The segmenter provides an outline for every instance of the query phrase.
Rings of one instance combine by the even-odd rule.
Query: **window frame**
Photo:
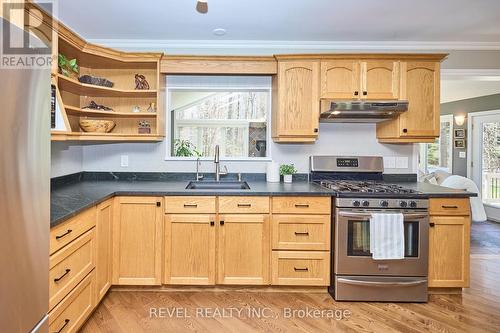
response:
[[[448,148],[451,153],[451,157],[449,169],[440,168],[431,170],[429,169],[428,160],[428,147],[429,143],[422,143],[420,149],[424,149],[424,154],[418,154],[421,156],[423,155],[422,159],[420,162],[420,169],[424,174],[428,174],[434,172],[438,170],[442,170],[451,173],[453,172],[453,157],[454,151],[453,147],[454,137],[454,117],[452,113],[448,115],[444,115],[440,116],[440,134],[441,132],[441,123],[445,122],[450,123],[450,138]],[[441,139],[441,134],[438,139],[438,144],[440,147]]]
[[[266,149],[267,157],[220,157],[220,161],[240,161],[255,162],[272,161],[272,140],[271,136],[272,120],[272,89],[271,85],[268,87],[257,86],[251,85],[243,87],[218,86],[198,85],[177,85],[167,84],[166,93],[166,107],[165,124],[166,134],[165,138],[166,146],[166,150],[165,161],[196,161],[198,158],[194,156],[190,157],[172,156],[172,136],[171,129],[176,130],[172,123],[171,108],[172,91],[192,90],[203,91],[246,91],[263,91],[268,92],[268,111],[266,117]],[[209,161],[213,160],[213,156],[207,157],[200,157],[200,161]],[[221,120],[212,120],[215,122],[222,122],[225,120]],[[183,121],[182,123],[190,122],[190,120]],[[239,121],[234,119],[235,123]]]

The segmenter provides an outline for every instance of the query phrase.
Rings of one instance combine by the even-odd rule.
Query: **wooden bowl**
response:
[[[84,120],[80,120],[79,123],[81,129],[85,132],[108,133],[112,131],[116,125],[115,121],[109,120],[96,120],[86,119]]]

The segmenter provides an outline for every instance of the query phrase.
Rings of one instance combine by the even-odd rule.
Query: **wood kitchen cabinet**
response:
[[[465,198],[461,199],[431,199],[429,211],[430,217],[429,240],[429,287],[452,288],[462,288],[469,287],[470,263],[470,226],[471,220],[470,216],[469,199]]]
[[[193,285],[211,285],[215,284],[215,266],[216,260],[215,256],[216,240],[215,214],[165,214],[165,265],[164,284],[170,284]],[[170,198],[166,198],[167,203]]]
[[[272,137],[275,142],[314,142],[317,137],[319,129],[319,96],[320,61],[310,60],[278,61],[278,75],[273,77],[273,93],[272,132]]]
[[[261,285],[269,284],[270,248],[269,214],[225,214],[219,216],[218,251],[217,284],[226,284]]]
[[[396,100],[399,98],[400,84],[400,62],[396,60],[368,60],[346,59],[336,59],[332,60],[321,61],[321,98],[336,99],[367,99]]]
[[[114,202],[113,229],[113,284],[124,285],[161,285],[163,242],[163,223],[162,198],[154,197],[116,197]]]
[[[114,199],[110,199],[97,206],[96,237],[96,294],[96,301],[99,303],[111,286],[112,280],[112,253],[113,235],[112,231],[113,215],[113,205]]]
[[[435,138],[439,137],[440,133],[440,125],[439,121],[440,111],[440,61],[408,61],[401,63],[402,78],[401,91],[401,99],[408,100],[409,104],[408,111],[404,112],[397,118],[393,120],[382,122],[377,124],[377,137],[379,142],[392,143],[434,142]]]

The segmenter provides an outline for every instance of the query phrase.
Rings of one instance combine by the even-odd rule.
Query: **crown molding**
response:
[[[446,41],[440,42],[418,41],[301,41],[263,41],[241,40],[160,40],[138,39],[88,39],[89,42],[115,48],[142,50],[169,51],[170,54],[176,50],[215,50],[220,49],[235,50],[253,50],[270,53],[282,50],[313,51],[311,50],[338,51],[352,50],[363,51],[371,51],[375,50],[386,51],[439,51],[462,50],[500,50],[500,42],[456,42]]]

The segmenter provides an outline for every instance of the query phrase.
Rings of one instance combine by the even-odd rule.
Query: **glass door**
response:
[[[500,208],[500,111],[493,111],[486,113],[472,116],[472,160],[471,167],[472,173],[472,178],[481,192],[483,203]]]

